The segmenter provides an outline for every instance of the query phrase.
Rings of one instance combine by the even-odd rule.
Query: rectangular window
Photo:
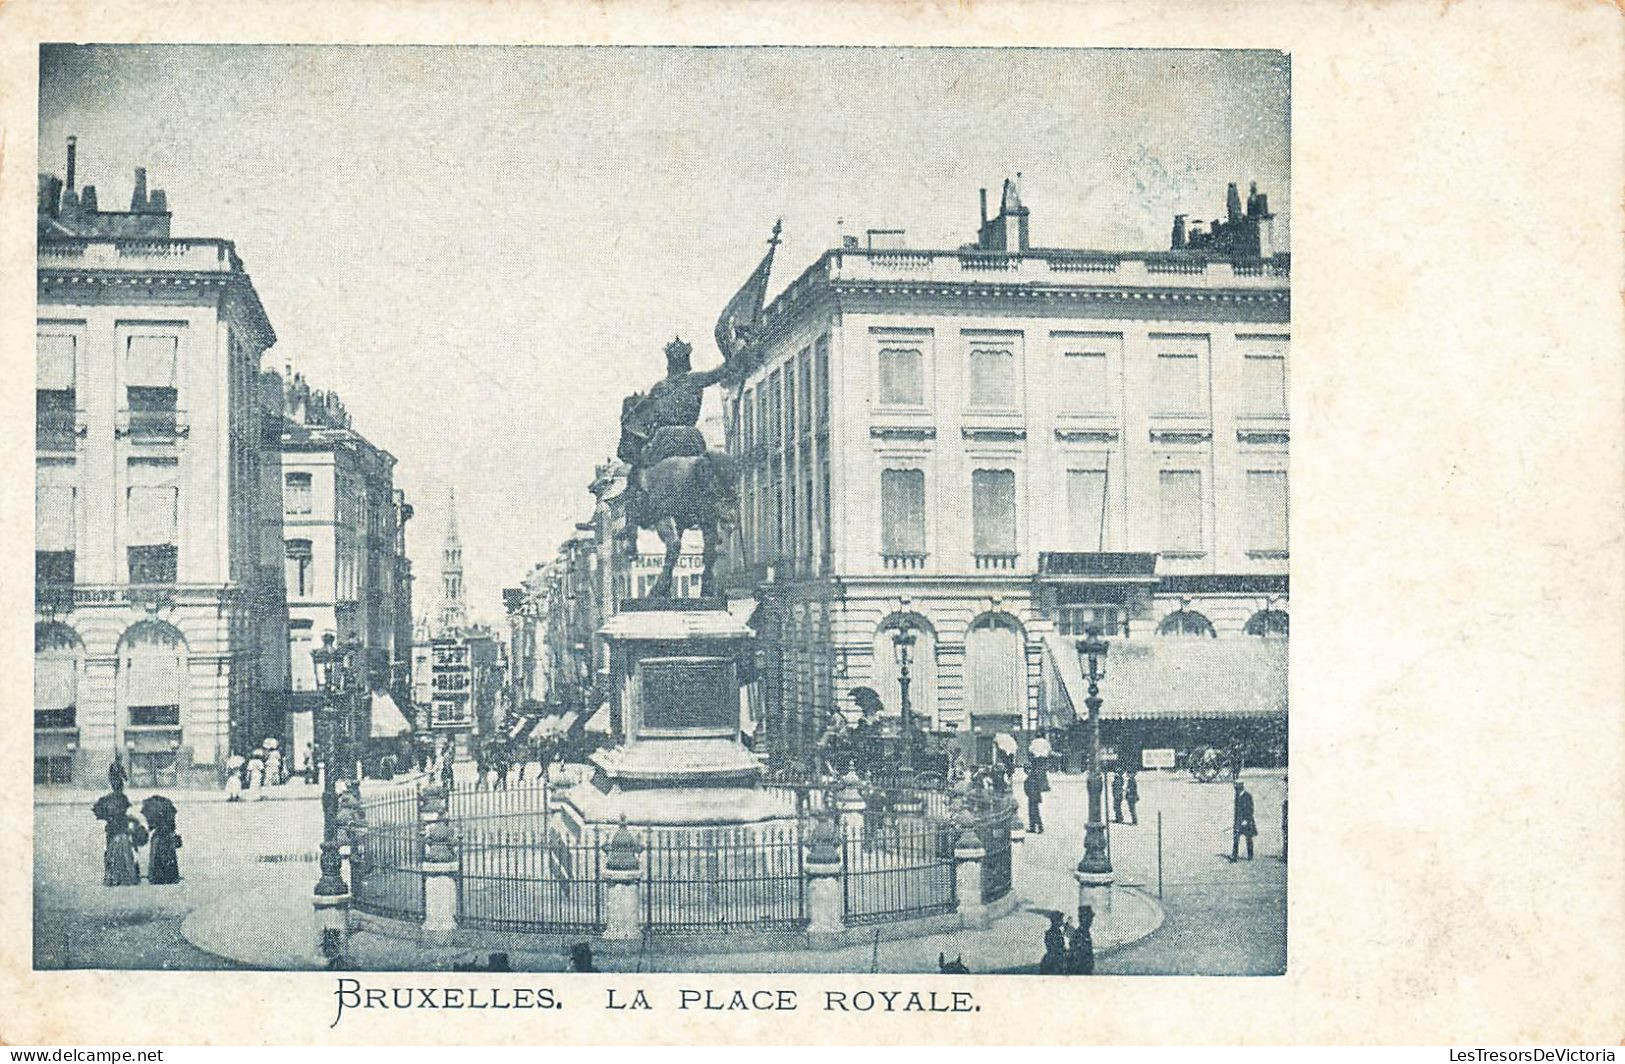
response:
[[[36,483],[35,540],[36,551],[72,552],[76,549],[76,489],[73,485],[48,482]],[[69,466],[65,468],[70,475],[74,467]],[[41,479],[48,475],[42,468]]]
[[[127,548],[129,575],[129,582],[133,584],[174,584],[177,578],[177,548],[172,545],[151,545],[147,546],[131,546]]]
[[[290,472],[285,475],[284,495],[285,513],[295,515],[307,515],[312,513],[312,473]]]
[[[1016,408],[1016,360],[1014,351],[1006,347],[973,348],[970,352],[970,382],[969,405],[977,408],[1007,410]]]
[[[919,348],[887,347],[879,351],[880,404],[884,405],[917,407],[925,405],[923,353]]]
[[[312,541],[303,539],[286,540],[286,583],[288,594],[297,597],[306,597],[313,593],[312,578]]]
[[[1087,552],[1105,551],[1108,509],[1107,504],[1108,476],[1106,469],[1072,469],[1067,471],[1066,500],[1068,549]]]
[[[980,557],[1006,557],[1017,555],[1015,475],[1013,471],[979,469],[972,472],[972,516],[974,553]]]
[[[925,490],[924,471],[916,469],[889,469],[882,472],[881,491],[882,553],[888,556],[924,556],[926,549]]]
[[[40,588],[66,588],[73,586],[75,567],[75,552],[71,550],[36,550],[36,586]]]
[[[126,338],[125,383],[127,387],[174,389],[176,385],[176,358],[178,338],[172,335],[131,335]]]
[[[1287,398],[1285,358],[1271,355],[1246,355],[1243,361],[1243,400],[1242,413],[1258,415],[1281,415],[1287,413]]]
[[[72,335],[48,334],[37,334],[36,346],[37,362],[36,389],[43,391],[60,391],[73,392],[76,387],[76,337]]]
[[[795,434],[798,398],[796,382],[795,365],[794,360],[789,360],[785,366],[783,378],[783,423],[780,427],[780,438],[786,446],[792,445]]]
[[[799,393],[801,397],[798,425],[801,436],[809,435],[813,419],[812,415],[814,403],[812,383],[811,348],[803,348],[799,353],[797,359],[797,370],[799,381]]]
[[[782,409],[782,392],[780,371],[774,370],[769,378],[768,391],[769,416],[766,428],[767,444],[771,451],[778,448],[782,435],[781,415]]]
[[[1246,524],[1247,548],[1250,552],[1267,553],[1284,552],[1288,550],[1288,479],[1285,471],[1254,471],[1247,473],[1247,520]]]
[[[832,562],[832,529],[831,525],[832,495],[830,476],[830,465],[827,440],[820,440],[819,447],[821,524],[820,543],[821,573],[829,573]]]
[[[755,390],[744,392],[741,403],[741,447],[743,451],[748,453],[755,445]]]
[[[177,727],[179,722],[179,705],[131,705],[129,709],[129,722],[132,727]]]
[[[1198,414],[1204,410],[1201,365],[1200,356],[1194,353],[1162,353],[1157,356],[1154,407],[1156,413],[1177,414]]]
[[[1196,471],[1176,471],[1164,470],[1159,475],[1161,549],[1166,554],[1201,554],[1203,549],[1202,492],[1201,474]]]
[[[1110,404],[1107,354],[1102,351],[1067,351],[1064,357],[1067,397],[1062,409],[1074,411],[1105,411],[1110,409]]]
[[[37,338],[36,425],[38,446],[44,449],[71,448],[76,424],[76,340],[74,336],[41,334]]]

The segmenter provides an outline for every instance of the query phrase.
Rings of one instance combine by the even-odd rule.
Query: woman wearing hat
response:
[[[243,773],[246,762],[241,755],[233,754],[226,761],[226,777],[225,782],[226,800],[232,802],[241,801],[244,784]]]
[[[130,801],[119,787],[100,797],[92,807],[93,815],[104,822],[105,834],[104,869],[104,884],[108,886],[137,885],[140,877],[130,833],[133,820],[129,815]]]

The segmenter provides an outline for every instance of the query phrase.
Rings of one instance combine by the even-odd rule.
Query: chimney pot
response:
[[[980,204],[981,222],[985,225],[988,219],[987,206],[987,190],[985,187],[980,189]]]
[[[135,212],[144,212],[147,208],[147,173],[145,168],[137,167],[134,172],[134,188],[132,194],[130,211]]]
[[[76,136],[69,135],[67,139],[66,174],[66,188],[70,191],[75,190],[76,160]]]
[[[149,200],[149,208],[152,212],[163,213],[167,213],[167,202],[164,190],[160,189],[154,189],[151,193]]]
[[[81,196],[81,205],[82,209],[88,212],[96,212],[98,209],[97,204],[96,191],[94,185],[88,185],[83,188]]]

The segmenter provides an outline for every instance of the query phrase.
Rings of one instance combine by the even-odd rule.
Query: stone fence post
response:
[[[836,808],[839,815],[841,835],[855,842],[861,842],[864,830],[864,823],[867,806],[860,787],[860,780],[855,771],[850,770],[842,779],[842,789],[836,793]]]
[[[624,817],[606,848],[606,859],[603,866],[606,881],[605,924],[604,939],[616,941],[636,941],[643,935],[642,909],[639,904],[639,885],[644,877],[644,847],[630,830]]]
[[[968,927],[982,927],[988,925],[988,916],[982,893],[982,867],[987,853],[975,829],[974,814],[962,807],[955,818],[959,831],[954,850],[956,892],[962,924]]]
[[[422,872],[424,879],[424,911],[420,937],[425,944],[442,945],[450,941],[457,926],[460,863],[458,855],[458,840],[455,830],[449,821],[441,819],[430,824],[424,834]]]
[[[844,903],[842,839],[833,820],[819,817],[806,843],[803,865],[803,871],[806,878],[806,908],[809,919],[808,932],[814,945],[832,941],[845,929]]]

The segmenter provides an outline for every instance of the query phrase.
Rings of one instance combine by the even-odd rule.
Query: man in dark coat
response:
[[[1128,808],[1131,824],[1137,825],[1137,803],[1139,799],[1139,793],[1136,772],[1131,770],[1127,774],[1124,789],[1124,795]]]
[[[1235,792],[1233,812],[1233,841],[1230,859],[1233,863],[1238,859],[1240,843],[1244,837],[1246,841],[1247,858],[1250,862],[1254,857],[1254,838],[1257,833],[1254,811],[1254,799],[1239,780],[1235,785]]]
[[[1095,966],[1092,939],[1092,925],[1095,913],[1092,906],[1079,906],[1077,926],[1072,929],[1071,939],[1068,945],[1068,958],[1067,969],[1069,975],[1093,975]]]
[[[1044,934],[1044,953],[1039,966],[1039,974],[1052,975],[1066,974],[1069,966],[1069,960],[1067,936],[1063,924],[1063,914],[1059,912],[1050,912],[1050,926]]]
[[[1112,819],[1114,823],[1123,824],[1122,806],[1124,799],[1125,780],[1123,773],[1120,769],[1113,774],[1111,784],[1112,806]]]
[[[128,776],[119,754],[115,752],[108,769],[108,776],[110,789],[115,792],[122,792]]]
[[[1035,834],[1043,833],[1044,828],[1041,812],[1042,795],[1047,788],[1047,774],[1040,759],[1033,759],[1029,764],[1023,786],[1028,802],[1028,831]]]

